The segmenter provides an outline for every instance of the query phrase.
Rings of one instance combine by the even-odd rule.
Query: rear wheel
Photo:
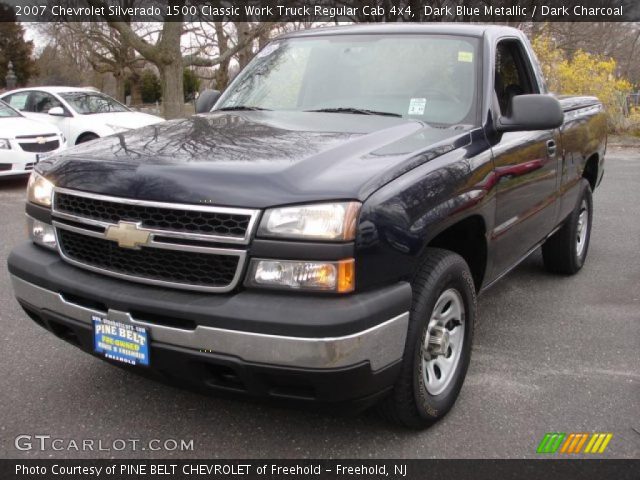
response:
[[[587,180],[582,179],[582,192],[576,207],[560,229],[543,244],[542,251],[545,268],[551,272],[571,275],[576,273],[583,267],[588,251],[593,213],[592,208],[592,197],[591,188]]]
[[[428,249],[424,261],[413,282],[413,302],[401,372],[392,392],[380,406],[383,414],[394,421],[413,428],[425,428],[442,418],[453,406],[462,386],[470,360],[476,308],[475,288],[469,269],[465,261],[457,254],[442,249]]]

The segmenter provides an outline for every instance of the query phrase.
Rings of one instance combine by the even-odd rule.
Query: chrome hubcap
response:
[[[578,218],[576,233],[576,254],[579,259],[582,256],[585,246],[587,238],[588,226],[588,217],[587,204],[584,199],[580,207],[580,212]]]
[[[464,338],[465,320],[464,303],[459,292],[454,289],[448,289],[441,294],[436,303],[427,326],[422,346],[421,367],[422,381],[428,393],[432,395],[438,395],[447,388],[456,371],[461,355]]]

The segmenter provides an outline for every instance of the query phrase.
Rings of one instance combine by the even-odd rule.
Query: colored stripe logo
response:
[[[580,453],[595,454],[600,454],[604,453],[613,436],[613,433],[569,433],[551,432],[545,434],[537,449],[537,453],[542,454],[552,454],[556,453],[567,454],[576,454]]]

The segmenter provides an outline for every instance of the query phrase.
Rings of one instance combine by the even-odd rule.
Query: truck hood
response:
[[[441,154],[469,143],[469,128],[453,129],[432,128],[420,122],[400,118],[349,114],[259,111],[255,112],[219,112],[166,122],[76,146],[42,162],[37,168],[58,186],[109,195],[168,202],[263,208],[276,205],[314,201],[346,199],[363,200],[381,186],[410,169]]]

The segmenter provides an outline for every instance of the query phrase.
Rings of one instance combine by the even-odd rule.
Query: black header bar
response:
[[[640,460],[475,460],[276,460],[262,459],[228,460],[55,460],[0,460],[0,477],[4,480],[22,479],[27,480],[37,479],[82,480],[95,479],[128,480],[148,478],[164,478],[168,480],[215,480],[230,479],[247,480],[278,479],[305,480],[309,479],[326,480],[346,479],[395,480],[452,480],[485,480],[536,479],[547,478],[557,480],[574,479],[578,480],[605,479],[628,480],[637,479],[637,473],[640,469]]]
[[[170,21],[188,21],[317,22],[540,22],[625,22],[640,21],[640,3],[636,0],[584,0],[580,1],[558,0],[349,0],[246,0],[242,1],[226,0],[0,0],[0,21],[7,20],[9,13],[1,5],[10,7],[19,22],[71,22],[117,20],[143,22]]]

